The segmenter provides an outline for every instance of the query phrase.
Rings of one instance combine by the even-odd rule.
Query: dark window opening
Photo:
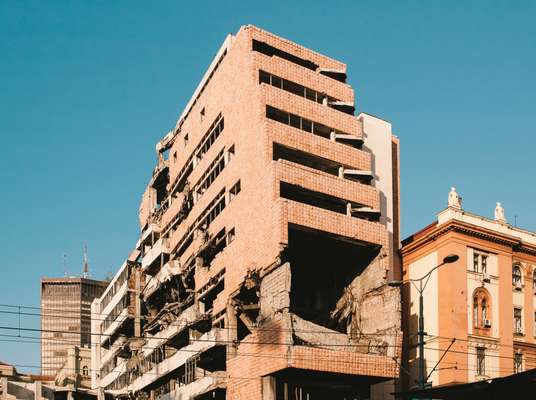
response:
[[[347,205],[349,202],[340,198],[307,189],[303,187],[284,182],[280,182],[280,196],[283,198],[331,211],[342,214],[347,214]],[[355,207],[361,207],[362,205],[355,203],[350,203]]]
[[[319,104],[326,104],[335,110],[343,112],[352,116],[354,112],[354,107],[341,102],[337,99],[315,90],[296,83],[261,70],[259,70],[259,83],[264,83],[281,89]]]
[[[264,42],[258,41],[253,38],[252,45],[252,50],[256,51],[271,57],[273,56],[277,56],[281,58],[294,63],[303,67],[316,71],[318,68],[317,64],[309,60],[307,60],[276,48]]]
[[[266,117],[276,121],[319,136],[329,139],[331,138],[331,133],[336,134],[345,134],[318,122],[312,121],[294,114],[283,111],[268,105],[266,107]],[[362,143],[358,143],[359,147]]]
[[[344,374],[323,373],[294,369],[288,369],[277,375],[275,386],[275,400],[341,400],[353,400],[370,399],[370,386],[378,381],[370,377],[344,375]]]
[[[277,143],[273,143],[273,159],[278,160],[282,159],[331,174],[338,177],[340,164],[338,164],[330,160],[308,153],[299,150],[293,149]]]
[[[199,360],[197,364],[200,368],[211,372],[220,371],[226,371],[226,346],[215,346],[202,353]]]
[[[346,333],[346,326],[333,320],[331,314],[344,293],[344,289],[361,273],[380,252],[380,246],[343,239],[332,235],[291,225],[289,229],[289,243],[288,252],[292,275],[291,288],[291,311],[303,318],[318,324]]]
[[[251,333],[244,323],[238,318],[237,319],[237,340],[240,341],[241,341],[247,336]]]
[[[338,71],[334,71],[322,70],[319,73],[330,78],[338,81],[344,83],[346,83],[346,77],[347,79],[346,73]]]

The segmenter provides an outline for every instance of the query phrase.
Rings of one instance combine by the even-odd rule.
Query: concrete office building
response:
[[[286,399],[297,393],[302,398],[377,398],[393,389],[392,380],[397,377],[401,342],[400,291],[385,284],[398,276],[399,206],[398,142],[388,122],[362,112],[356,116],[354,90],[346,82],[346,65],[253,26],[245,26],[225,40],[175,126],[157,145],[157,163],[140,205],[141,238],[101,298],[93,303],[93,313],[104,321],[93,320],[93,385],[117,396],[171,399]]]
[[[66,277],[68,278],[43,278],[41,284],[41,374],[54,376],[66,363],[69,350],[75,346],[89,348],[91,341],[90,335],[91,323],[91,304],[94,299],[101,296],[108,283],[109,282],[83,278]],[[86,367],[89,375],[89,361]]]

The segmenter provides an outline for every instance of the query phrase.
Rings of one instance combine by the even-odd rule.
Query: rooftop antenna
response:
[[[68,277],[67,264],[67,256],[65,252],[63,254],[63,266],[64,276],[67,277]]]
[[[87,279],[89,276],[89,268],[88,261],[87,248],[87,244],[84,244],[84,255],[83,268],[83,272],[82,277]]]

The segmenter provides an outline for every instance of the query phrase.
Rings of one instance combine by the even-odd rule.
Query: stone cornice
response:
[[[459,233],[477,238],[509,247],[511,247],[513,251],[520,252],[532,255],[536,255],[536,246],[525,243],[518,238],[489,230],[472,224],[452,219],[446,223],[437,226],[422,236],[408,242],[401,248],[401,253],[404,257],[418,248],[445,235],[450,232],[454,232]]]

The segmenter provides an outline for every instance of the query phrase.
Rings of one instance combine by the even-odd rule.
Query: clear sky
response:
[[[536,104],[536,2],[530,1],[250,1],[0,1],[0,165],[2,222],[0,226],[0,303],[39,306],[39,281],[42,276],[63,276],[63,253],[67,254],[68,272],[80,273],[83,244],[87,242],[92,276],[101,278],[118,267],[138,239],[138,203],[155,163],[155,143],[172,127],[226,35],[244,24],[255,24],[348,64],[349,82],[356,90],[357,109],[388,119],[401,141],[402,230],[405,236],[431,222],[446,203],[449,187],[455,184],[464,200],[464,209],[492,217],[495,201],[502,201],[509,221],[536,232],[535,197],[536,133],[533,120]],[[20,365],[39,365],[39,344],[19,343],[0,335],[0,360]],[[0,326],[18,326],[18,318],[0,312]],[[21,319],[22,326],[38,327],[38,318],[27,316]]]

